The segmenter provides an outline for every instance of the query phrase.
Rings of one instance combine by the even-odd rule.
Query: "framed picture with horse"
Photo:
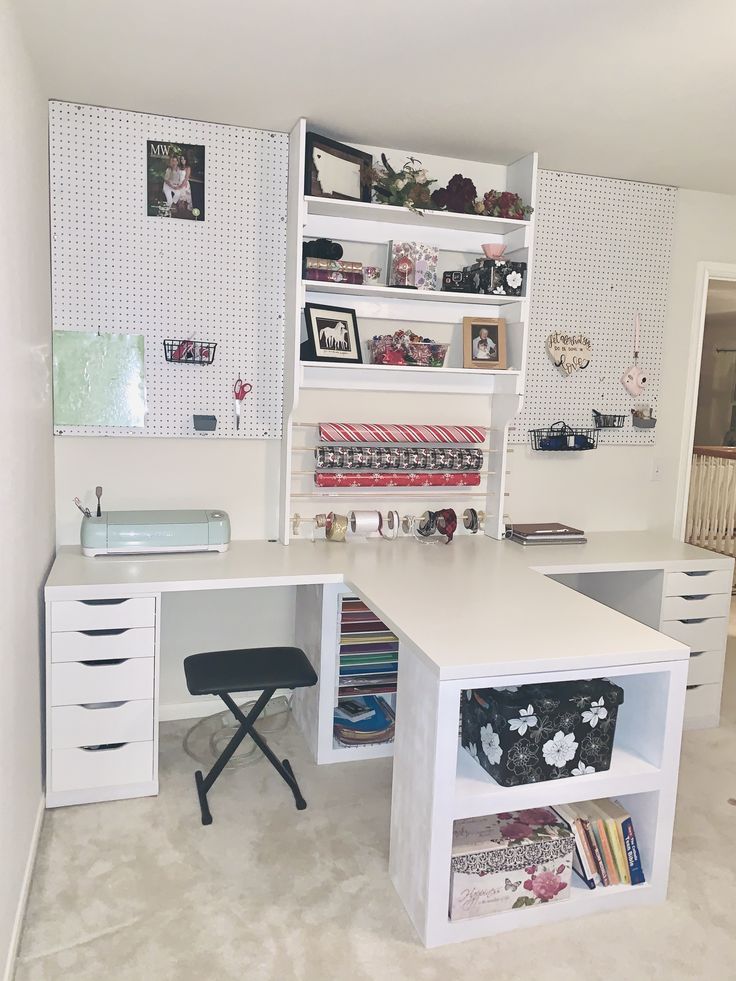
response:
[[[359,364],[363,361],[356,314],[354,309],[306,303],[304,307],[307,339],[301,344],[301,359],[307,361]]]

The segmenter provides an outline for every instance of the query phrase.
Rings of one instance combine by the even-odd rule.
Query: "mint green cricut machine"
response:
[[[81,543],[83,554],[88,556],[216,551],[223,552],[228,549],[230,541],[230,523],[228,514],[220,510],[133,510],[129,511],[110,511],[94,516],[84,512],[81,525]]]

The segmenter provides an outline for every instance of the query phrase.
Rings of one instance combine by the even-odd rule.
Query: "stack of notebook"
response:
[[[549,522],[545,523],[519,524],[512,525],[511,539],[523,545],[558,544],[564,543],[577,544],[584,544],[587,540],[583,531],[557,522]]]
[[[340,745],[353,746],[390,742],[394,740],[395,716],[392,708],[385,699],[377,696],[368,696],[361,698],[341,700],[335,710],[334,719],[334,737]]]
[[[575,847],[573,859],[573,870],[590,889],[612,885],[637,885],[645,881],[637,840],[632,819],[628,811],[615,801],[607,799],[561,805],[555,805],[554,809],[566,823],[575,836]]]

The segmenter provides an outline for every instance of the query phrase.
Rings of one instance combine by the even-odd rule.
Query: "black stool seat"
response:
[[[317,676],[305,653],[297,647],[265,647],[200,653],[189,656],[183,661],[188,690],[193,695],[218,694],[225,692],[259,691],[270,688],[292,688],[313,686],[317,681]]]
[[[292,647],[261,647],[257,648],[207,652],[191,655],[185,658],[184,667],[188,691],[194,695],[218,695],[241,725],[205,777],[200,770],[194,773],[203,824],[207,825],[213,822],[206,795],[244,738],[249,736],[285,781],[291,790],[298,810],[304,810],[307,805],[302,795],[288,759],[279,760],[255,728],[255,722],[277,689],[309,687],[317,684],[317,676],[305,653],[301,649]],[[262,692],[246,717],[231,697],[231,693],[257,691]]]

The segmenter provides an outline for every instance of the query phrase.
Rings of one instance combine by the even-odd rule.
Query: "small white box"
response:
[[[539,807],[456,821],[454,825],[451,868],[450,919],[457,919],[487,915],[492,913],[569,899],[574,843],[573,834],[551,808]]]

